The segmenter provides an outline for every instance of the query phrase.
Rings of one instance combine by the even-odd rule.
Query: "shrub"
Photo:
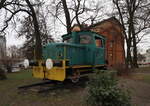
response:
[[[4,69],[0,67],[0,80],[2,80],[7,79],[6,74]]]
[[[93,77],[95,78],[91,78],[88,84],[88,91],[87,100],[86,98],[87,105],[96,106],[131,106],[130,103],[130,96],[128,94],[117,87],[117,80],[109,74],[108,73],[103,71],[104,72],[100,72],[100,71]]]

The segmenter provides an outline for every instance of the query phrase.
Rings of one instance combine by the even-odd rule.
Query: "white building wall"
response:
[[[145,57],[146,57],[145,62],[146,63],[150,63],[150,50],[149,48],[146,52]]]

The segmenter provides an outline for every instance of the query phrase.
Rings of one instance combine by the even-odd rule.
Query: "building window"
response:
[[[110,46],[112,49],[114,42],[114,40],[110,41]]]

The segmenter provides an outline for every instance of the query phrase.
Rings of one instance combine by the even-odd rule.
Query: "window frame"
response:
[[[90,34],[81,34],[79,35],[79,44],[82,44],[83,45],[93,44],[93,37]],[[88,43],[81,43],[81,36],[87,36],[90,37],[88,38],[89,40]],[[89,38],[90,38],[90,39]]]
[[[100,37],[95,36],[94,39],[95,37],[95,46],[98,48],[104,48],[104,39],[103,39]],[[101,40],[101,46],[97,46],[96,41],[97,39]]]

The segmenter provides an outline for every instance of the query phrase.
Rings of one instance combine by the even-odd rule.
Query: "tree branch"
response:
[[[14,16],[15,15],[20,12],[23,11],[29,14],[29,15],[33,15],[27,10],[23,9],[20,9],[12,13],[11,11],[12,14],[11,15],[5,22],[6,26],[5,24],[4,29],[3,27],[1,31],[0,29],[0,32],[3,32],[8,26],[8,22],[11,21],[11,20]]]

